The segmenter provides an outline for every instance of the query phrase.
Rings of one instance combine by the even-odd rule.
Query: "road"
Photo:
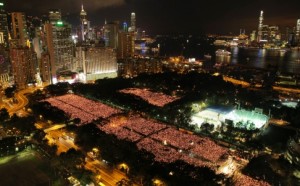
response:
[[[127,176],[119,170],[115,169],[108,168],[105,164],[105,163],[98,160],[92,160],[88,158],[87,158],[85,167],[90,170],[96,173],[100,174],[101,178],[101,182],[108,186],[115,186],[117,182],[123,179],[124,179],[128,180]]]
[[[37,89],[35,88],[26,88],[28,89],[24,89],[16,93],[15,92],[15,97],[18,101],[17,105],[14,105],[13,108],[9,108],[8,111],[11,115],[12,112],[12,114],[23,108],[28,104],[28,100],[26,96],[24,95],[30,93],[31,93]]]
[[[47,133],[45,137],[48,139],[49,145],[54,144],[56,144],[58,148],[57,151],[58,156],[60,153],[68,151],[71,148],[73,148],[77,150],[79,149],[79,147],[75,145],[73,141],[71,139],[67,138],[67,132],[64,130],[54,130],[47,132]],[[71,136],[69,133],[68,136]]]
[[[10,115],[12,115],[22,109],[28,104],[28,100],[25,95],[26,94],[31,93],[38,89],[38,87],[29,87],[31,88],[27,88],[15,93],[15,96],[14,96],[17,100],[17,104],[10,105],[10,104],[4,102],[2,103],[2,107],[6,108],[8,111]]]
[[[236,85],[240,85],[245,88],[250,87],[250,84],[248,82],[240,80],[225,76],[223,76],[223,80],[229,82],[230,82]],[[294,93],[300,93],[300,89],[294,88],[288,88],[276,86],[273,86],[273,89],[277,91],[285,92]],[[255,87],[261,87],[261,85],[257,84],[256,83]]]

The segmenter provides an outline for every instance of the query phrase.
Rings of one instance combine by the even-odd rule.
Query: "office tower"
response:
[[[273,42],[273,43],[277,42],[281,40],[281,34],[278,26],[269,26],[268,29],[269,33],[268,34],[268,40],[269,42]]]
[[[81,8],[80,17],[80,39],[81,41],[85,41],[85,40],[89,39],[90,23],[87,19],[87,13],[84,9],[82,4]]]
[[[51,24],[55,25],[57,22],[58,21],[62,20],[61,19],[61,11],[57,9],[52,9],[54,10],[50,10],[49,13],[48,17]]]
[[[142,39],[146,38],[146,33],[144,29],[142,32]]]
[[[129,58],[134,56],[134,33],[132,32],[119,32],[118,38],[118,42],[117,57],[119,59]]]
[[[298,19],[297,21],[296,30],[296,34],[298,46],[300,43],[300,19]]]
[[[34,33],[35,37],[32,40],[32,46],[34,47],[32,47],[35,52],[36,52],[38,60],[39,59],[41,59],[41,55],[43,51],[43,46],[42,35],[43,37],[42,28],[40,27],[36,27],[35,30],[35,35]]]
[[[115,22],[110,22],[105,24],[104,27],[104,34],[105,46],[108,47],[116,49],[118,45],[118,36],[119,26],[119,22],[117,21],[113,21]]]
[[[128,78],[131,77],[135,77],[142,73],[151,74],[162,73],[163,71],[163,60],[159,58],[134,58],[132,59],[126,59],[118,61],[118,76],[120,77],[124,77]]]
[[[17,48],[10,48],[10,56],[12,68],[12,71],[15,83],[15,84],[19,90],[20,89],[26,88],[29,83],[33,83],[36,81],[37,65],[37,60],[35,52],[30,49],[31,48],[25,47],[19,47]]]
[[[32,41],[36,36],[36,29],[37,27],[41,27],[42,23],[42,21],[39,17],[35,16],[26,16],[26,22],[27,30],[27,34],[29,41]]]
[[[9,56],[9,52],[5,46],[4,45],[0,45],[0,88],[2,87],[7,88],[5,87],[9,86],[10,80],[10,67]]]
[[[39,67],[41,77],[42,81],[46,83],[47,84],[51,84],[52,80],[51,77],[52,79],[51,68],[50,57],[48,52],[44,52],[46,53],[42,53],[41,56]]]
[[[131,25],[130,30],[131,32],[135,32],[136,30],[136,16],[134,12],[132,12],[131,15]]]
[[[4,3],[0,2],[0,44],[6,46],[4,47],[8,47],[8,29],[7,14],[4,8]]]
[[[142,38],[142,30],[139,28],[137,28],[135,34],[135,40],[141,40]]]
[[[260,41],[262,38],[263,21],[263,11],[260,12],[259,22],[258,29],[257,38],[257,42],[261,42]]]
[[[126,22],[123,22],[123,32],[128,32],[128,26]]]
[[[23,47],[28,46],[28,39],[27,28],[26,23],[25,14],[20,12],[13,12],[11,13],[12,21],[12,37],[15,41],[16,39],[16,44]]]
[[[62,21],[58,21],[55,25],[53,25],[49,23],[45,24],[46,44],[46,52],[48,52],[50,61],[51,69],[51,83],[56,83],[57,81],[57,75],[61,72],[67,70],[73,71],[74,69],[73,58],[73,49],[74,51],[71,35],[71,26],[68,24]]]
[[[250,35],[250,40],[251,42],[256,41],[257,37],[256,36],[256,30],[253,30]]]

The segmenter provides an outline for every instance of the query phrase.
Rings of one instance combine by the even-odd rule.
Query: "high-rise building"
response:
[[[123,32],[128,32],[128,27],[127,22],[123,22]]]
[[[0,44],[0,88],[3,87],[5,88],[6,87],[10,85],[10,80],[13,79],[9,76],[11,76],[10,70],[9,53],[8,48],[3,45],[1,46]]]
[[[46,53],[42,53],[39,66],[40,73],[42,81],[46,83],[47,84],[51,84],[52,81],[51,66],[49,53],[45,52]]]
[[[250,40],[251,42],[256,41],[257,37],[256,36],[256,30],[253,30],[250,35]]]
[[[298,46],[300,43],[300,19],[297,20],[296,29],[296,34]]]
[[[116,49],[118,46],[118,38],[119,26],[119,22],[117,21],[113,21],[115,22],[110,22],[105,24],[104,27],[104,34],[105,46],[108,47]]]
[[[134,12],[132,12],[131,15],[131,21],[130,30],[131,32],[135,32],[136,30],[136,16]]]
[[[11,13],[12,21],[12,38],[17,41],[16,45],[24,47],[28,45],[28,40],[27,27],[26,23],[25,14],[21,12],[13,12]]]
[[[0,2],[0,44],[5,45],[3,46],[8,47],[8,26],[7,17],[7,13],[4,8],[4,3]]]
[[[85,41],[85,40],[89,39],[90,23],[87,19],[87,12],[84,10],[83,3],[81,7],[80,18],[80,39],[81,41]]]
[[[263,11],[260,12],[259,22],[258,29],[257,38],[257,42],[260,42],[262,38],[263,23],[264,18],[263,17]]]
[[[151,74],[162,73],[163,71],[163,60],[160,58],[130,58],[132,59],[128,59],[120,60],[118,62],[118,76],[123,77],[129,78],[130,77],[135,77],[142,73]]]
[[[12,68],[12,71],[15,83],[15,84],[19,90],[20,89],[26,88],[29,83],[32,83],[36,81],[36,76],[38,64],[37,66],[37,60],[35,52],[30,49],[31,48],[25,47],[17,47],[15,48],[10,48],[10,56]]]
[[[46,51],[49,55],[50,62],[51,68],[51,83],[56,83],[57,81],[57,74],[62,71],[68,70],[72,71],[74,70],[73,57],[74,47],[72,42],[71,33],[71,26],[65,22],[61,21],[56,21],[58,22],[54,25],[47,23],[45,24],[46,42]]]
[[[49,13],[48,17],[51,24],[55,25],[57,22],[58,21],[62,20],[61,19],[61,11],[57,9],[52,9],[54,10],[50,10]]]
[[[129,58],[134,56],[134,32],[119,32],[118,37],[118,41],[117,58],[120,59]]]

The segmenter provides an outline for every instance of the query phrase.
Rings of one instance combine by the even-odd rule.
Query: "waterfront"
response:
[[[218,56],[214,59],[216,63],[228,63],[234,65],[244,65],[250,67],[266,69],[274,69],[281,73],[293,73],[298,74],[300,71],[300,50],[294,50],[288,49],[284,50],[274,49],[268,49],[246,48],[242,48],[235,47],[227,50],[231,52],[231,56]]]

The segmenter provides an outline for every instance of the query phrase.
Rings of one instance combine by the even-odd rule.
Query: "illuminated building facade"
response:
[[[12,68],[12,71],[15,83],[15,84],[19,90],[20,89],[26,88],[29,83],[33,83],[35,80],[35,76],[37,72],[37,66],[38,68],[37,61],[36,53],[29,48],[27,47],[19,47],[17,48],[11,48],[10,51],[10,56]]]
[[[258,31],[257,38],[257,42],[260,42],[262,38],[262,34],[263,24],[263,11],[261,11],[260,14],[259,20]]]
[[[117,64],[116,53],[114,49],[105,47],[77,47],[76,49],[77,69],[83,69],[81,70],[80,70],[82,73],[79,72],[79,76],[80,80],[85,81],[93,81],[97,79],[106,78],[104,77],[112,78],[117,76]],[[84,77],[80,76],[82,74]]]
[[[123,32],[128,32],[128,24],[125,22],[123,22]]]
[[[105,24],[104,27],[104,34],[105,46],[108,47],[116,49],[118,46],[118,38],[119,26],[119,22],[117,21],[113,22],[110,22]]]
[[[117,58],[119,59],[130,58],[134,56],[134,46],[135,48],[134,39],[134,33],[132,32],[119,32],[118,37],[118,41]]]
[[[73,71],[74,70],[73,57],[74,59],[73,53],[74,47],[72,42],[71,33],[71,26],[68,24],[62,21],[57,21],[55,25],[54,25],[47,23],[45,24],[46,42],[47,53],[49,54],[51,69],[52,83],[56,83],[57,81],[57,74],[62,71],[69,70]]]
[[[5,45],[3,46],[8,47],[8,26],[7,17],[7,13],[4,8],[4,5],[1,1],[0,4],[0,44]]]
[[[51,68],[50,57],[48,53],[43,53],[41,56],[39,67],[41,77],[42,81],[46,83],[46,84],[50,84],[52,81],[51,76],[52,78],[51,72]]]
[[[118,76],[121,77],[129,78],[130,77],[134,77],[142,73],[151,74],[162,73],[163,71],[163,63],[162,59],[158,58],[134,58],[130,59],[126,59],[120,60],[118,62]]]
[[[80,37],[81,41],[84,41],[89,39],[90,37],[90,23],[87,19],[87,13],[84,9],[83,5],[81,6],[80,19]]]
[[[28,40],[27,27],[26,23],[25,14],[21,12],[13,12],[11,13],[12,23],[12,38],[17,41],[16,45],[24,47],[28,45]]]
[[[9,52],[5,46],[0,46],[0,87],[5,87],[9,86],[11,78],[10,75],[10,67],[9,56]]]
[[[55,25],[57,21],[60,21],[61,19],[61,11],[57,9],[54,9],[49,11],[49,15],[47,16],[49,16],[49,20],[51,24]]]
[[[136,15],[133,11],[131,14],[131,23],[129,31],[131,32],[135,32],[136,30]]]
[[[296,36],[298,45],[300,45],[300,19],[297,20],[296,29]]]

